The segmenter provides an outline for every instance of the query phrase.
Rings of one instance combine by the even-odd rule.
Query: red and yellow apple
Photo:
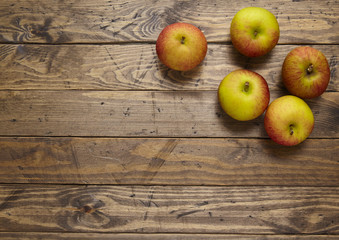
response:
[[[326,58],[322,52],[314,48],[306,46],[302,46],[296,48],[289,52],[284,61],[282,69],[282,76],[283,82],[289,92],[292,94],[304,99],[314,98],[320,96],[326,89],[329,83],[330,79],[330,70],[328,62]]]
[[[290,95],[286,95],[278,98],[273,101],[269,106],[266,111],[264,119],[264,123],[265,129],[270,138],[277,143],[283,145],[287,146],[291,146],[296,145],[302,142],[307,138],[308,138],[312,131],[314,126],[314,118],[313,114],[311,110],[305,101],[298,97]]]
[[[237,120],[242,121],[246,121],[254,119],[261,115],[266,109],[269,103],[270,97],[269,89],[266,80],[262,76],[255,72],[248,70],[243,69],[239,69],[232,72],[227,75],[221,82],[218,89],[218,96],[219,102],[222,108],[228,115]]]
[[[230,29],[231,40],[235,48],[242,54],[249,57],[256,57],[264,55],[271,51],[275,47],[278,42],[280,34],[279,25],[274,15],[269,11],[263,8],[257,7],[247,7],[237,12],[232,21]]]
[[[188,23],[176,23],[169,25],[163,29],[158,37],[156,44],[156,51],[160,61],[168,67],[175,70],[180,71],[184,71],[191,70],[202,62],[206,55],[207,51],[207,42],[205,37],[201,30],[193,25]]]

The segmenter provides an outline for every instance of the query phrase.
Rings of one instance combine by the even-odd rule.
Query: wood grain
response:
[[[268,138],[263,126],[263,116],[251,121],[245,122],[236,121],[227,116],[222,110],[217,100],[217,91],[135,91],[121,91],[117,92],[107,91],[0,91],[0,135],[5,136],[71,136],[148,137],[152,136],[157,137],[245,137]],[[338,108],[339,98],[339,92],[328,92],[316,99],[307,101],[315,116],[315,127],[310,138],[338,138],[339,134],[338,130],[339,114]],[[282,92],[271,92],[271,100],[286,94]]]
[[[320,187],[316,188],[302,187],[189,187],[175,186],[168,187],[158,186],[89,186],[55,185],[0,185],[0,231],[45,232],[133,232],[169,232],[191,233],[199,231],[201,233],[286,234],[339,234],[338,214],[339,194],[339,187]]]
[[[156,54],[154,44],[87,45],[13,45],[5,44],[0,46],[0,89],[26,90],[30,89],[51,90],[72,90],[76,89],[89,90],[210,90],[216,90],[224,77],[230,72],[239,68],[249,69],[257,72],[263,76],[269,84],[270,90],[285,90],[281,78],[281,68],[286,55],[298,45],[279,45],[267,56],[256,58],[248,58],[240,55],[232,45],[216,44],[209,44],[207,56],[201,65],[189,72],[180,72],[169,69],[160,62]],[[327,91],[338,91],[339,84],[337,74],[339,70],[338,62],[339,50],[338,45],[314,45],[313,47],[323,52],[327,58],[331,68],[331,79]]]
[[[275,15],[279,23],[281,32],[280,43],[339,43],[338,31],[339,25],[337,15],[339,8],[335,0],[327,1],[310,0],[306,2],[302,1],[257,0],[253,1],[230,1],[226,2],[221,0],[213,1],[206,0],[194,1],[157,1],[149,0],[143,1],[133,0],[125,1],[121,0],[115,1],[99,0],[80,0],[60,1],[52,3],[47,0],[22,0],[18,1],[4,0],[0,2],[0,42],[75,43],[86,42],[102,43],[106,42],[155,41],[161,30],[166,26],[175,22],[188,22],[201,28],[209,42],[230,42],[229,29],[230,23],[236,12],[245,7],[252,6],[264,7]]]
[[[279,146],[270,140],[248,139],[177,139],[129,138],[125,139],[87,138],[0,138],[0,157],[1,161],[0,176],[0,183],[50,183],[73,184],[103,184],[172,185],[237,185],[308,186],[339,186],[339,163],[337,156],[339,149],[339,139],[309,139],[301,145],[290,148]]]
[[[339,48],[339,5],[337,0],[322,1],[314,0],[253,0],[235,1],[213,0],[66,0],[0,0],[0,239],[52,239],[209,240],[214,239],[297,240],[339,239],[339,136],[338,130],[339,114],[338,60]],[[248,122],[235,121],[226,115],[218,105],[217,90],[220,81],[230,72],[241,67],[258,72],[268,81],[272,100],[288,93],[281,82],[281,66],[288,52],[299,45],[310,45],[322,51],[330,62],[331,80],[326,93],[319,98],[307,101],[315,116],[316,123],[313,133],[304,143],[294,147],[281,147],[268,138],[263,126],[263,116]],[[230,22],[238,10],[250,6],[264,7],[276,16],[280,26],[281,33],[278,45],[266,56],[251,59],[240,55],[231,44],[229,30]],[[156,39],[163,27],[175,22],[188,22],[200,28],[208,40],[208,54],[200,66],[188,72],[178,72],[169,69],[159,62],[155,50]]]
[[[143,234],[100,233],[32,233],[0,232],[0,238],[3,240],[39,240],[43,239],[56,240],[77,240],[81,239],[84,240],[88,239],[92,240],[95,239],[104,240],[108,239],[113,240],[181,240],[235,240],[233,239],[242,240],[324,240],[335,240],[339,239],[339,236],[333,235],[254,235],[232,234],[147,234],[143,233]]]

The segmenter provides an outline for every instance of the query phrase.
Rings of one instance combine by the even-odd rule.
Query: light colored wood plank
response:
[[[241,122],[232,119],[224,113],[218,102],[217,91],[171,91],[167,92],[147,91],[121,91],[117,92],[107,91],[0,91],[0,136],[77,136],[144,137],[246,137],[267,138],[263,123],[263,116],[249,122]],[[338,130],[339,114],[338,108],[339,98],[339,92],[328,92],[316,99],[307,101],[315,115],[315,127],[310,138],[338,138],[339,134]],[[271,100],[283,95],[283,92],[271,92]]]
[[[339,194],[339,187],[333,187],[217,187],[147,186],[104,186],[96,185],[90,186],[54,185],[0,185],[0,231],[43,232],[129,232],[133,232],[204,233],[257,234],[339,234],[338,214]]]
[[[246,68],[257,72],[263,76],[269,84],[270,90],[280,90],[284,89],[281,78],[281,68],[286,55],[298,45],[279,45],[267,56],[256,58],[247,58],[240,55],[232,45],[210,44],[206,58],[200,66],[188,72],[178,72],[169,69],[160,63],[156,54],[154,44],[91,45],[6,45],[0,45],[0,89],[24,90],[29,89],[67,90],[71,89],[104,90],[189,90],[216,90],[224,77],[229,73],[239,68]],[[331,68],[331,79],[327,91],[338,91],[338,80],[337,73],[339,69],[338,63],[339,47],[335,45],[315,45],[314,47],[323,52],[327,58]]]
[[[299,146],[288,148],[279,146],[270,140],[248,139],[172,139],[154,139],[134,138],[120,139],[92,138],[0,138],[0,157],[1,161],[0,176],[0,183],[50,183],[73,184],[98,184],[195,185],[227,185],[318,186],[339,186],[339,163],[337,156],[339,149],[339,139],[309,139]]]
[[[245,7],[254,6],[264,7],[270,11],[277,17],[281,31],[280,43],[339,43],[339,24],[337,15],[339,7],[335,0],[325,1],[311,0],[306,2],[302,1],[257,0],[253,1],[212,1],[208,0],[192,1],[156,1],[148,0],[144,1],[132,0],[127,1],[83,0],[79,1],[73,0],[67,1],[51,2],[47,0],[22,0],[18,1],[2,0],[0,4],[0,41],[5,42],[41,42],[46,43],[85,42],[114,42],[137,41],[155,41],[161,30],[169,24],[176,22],[186,22],[194,24],[203,30],[208,41],[230,41],[229,28],[232,19],[236,12]]]
[[[320,240],[325,239],[335,240],[339,239],[339,236],[333,235],[247,235],[237,234],[239,235],[231,234],[172,234],[124,234],[120,233],[116,234],[112,233],[42,233],[36,232],[32,233],[0,232],[0,238],[3,240],[39,240],[43,239],[56,240],[61,240],[65,239],[70,240],[77,240],[81,239],[84,240],[88,239],[92,240],[96,239],[103,240],[107,239],[114,240],[174,240],[172,239],[179,240],[235,240],[233,239],[242,240]]]

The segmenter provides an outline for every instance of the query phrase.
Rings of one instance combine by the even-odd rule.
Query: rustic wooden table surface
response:
[[[111,0],[0,0],[0,239],[7,239],[204,239],[312,239],[339,239],[339,84],[338,75],[339,35],[339,1],[302,0],[280,1],[275,0],[221,1],[202,0],[196,1]],[[217,101],[217,89],[220,81],[230,72],[241,67],[260,73],[268,82],[272,100],[287,93],[281,81],[282,62],[289,51],[300,45],[313,46],[324,53],[330,63],[331,79],[326,92],[319,98],[307,101],[315,116],[315,128],[309,139],[296,147],[282,147],[269,140],[263,126],[263,116],[248,122],[234,121],[222,111]],[[229,32],[230,22],[237,11],[248,6],[265,7],[277,17],[281,32],[279,43],[267,56],[251,59],[240,55],[231,44]],[[208,53],[202,64],[189,72],[177,72],[169,69],[159,62],[155,50],[155,42],[160,31],[169,24],[181,21],[191,23],[202,29],[208,41]]]

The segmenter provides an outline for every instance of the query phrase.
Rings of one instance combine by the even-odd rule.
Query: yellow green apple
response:
[[[261,115],[266,109],[269,103],[270,95],[268,85],[266,81],[262,76],[255,72],[249,70],[243,69],[238,69],[228,74],[221,82],[218,89],[218,96],[219,102],[222,108],[228,115],[237,120],[242,121],[246,121],[254,119]]]
[[[248,7],[242,9],[236,13],[232,20],[230,30],[231,40],[235,48],[242,54],[249,57],[256,57],[264,55],[271,51],[275,47],[278,42],[280,34],[279,25],[277,20],[273,14],[269,11],[263,8],[257,7]]]
[[[330,70],[328,62],[326,58],[322,52],[312,47],[306,46],[303,46],[295,48],[289,52],[284,61],[282,69],[282,76],[283,82],[289,92],[292,94],[304,99],[314,98],[320,96],[326,89],[329,83],[330,79]]]
[[[298,97],[291,95],[287,95],[278,98],[273,101],[268,107],[264,119],[264,123],[265,129],[270,138],[277,143],[283,145],[287,146],[291,146],[296,145],[302,142],[307,138],[308,138],[312,131],[314,126],[314,117],[312,112],[310,108],[305,101]]]
[[[159,58],[161,62],[170,68],[179,71],[187,71],[192,69],[201,63],[205,57],[207,52],[207,42],[205,37],[201,30],[195,26],[191,24],[187,23],[175,23],[165,27],[161,32],[158,37],[156,44],[156,51]]]

